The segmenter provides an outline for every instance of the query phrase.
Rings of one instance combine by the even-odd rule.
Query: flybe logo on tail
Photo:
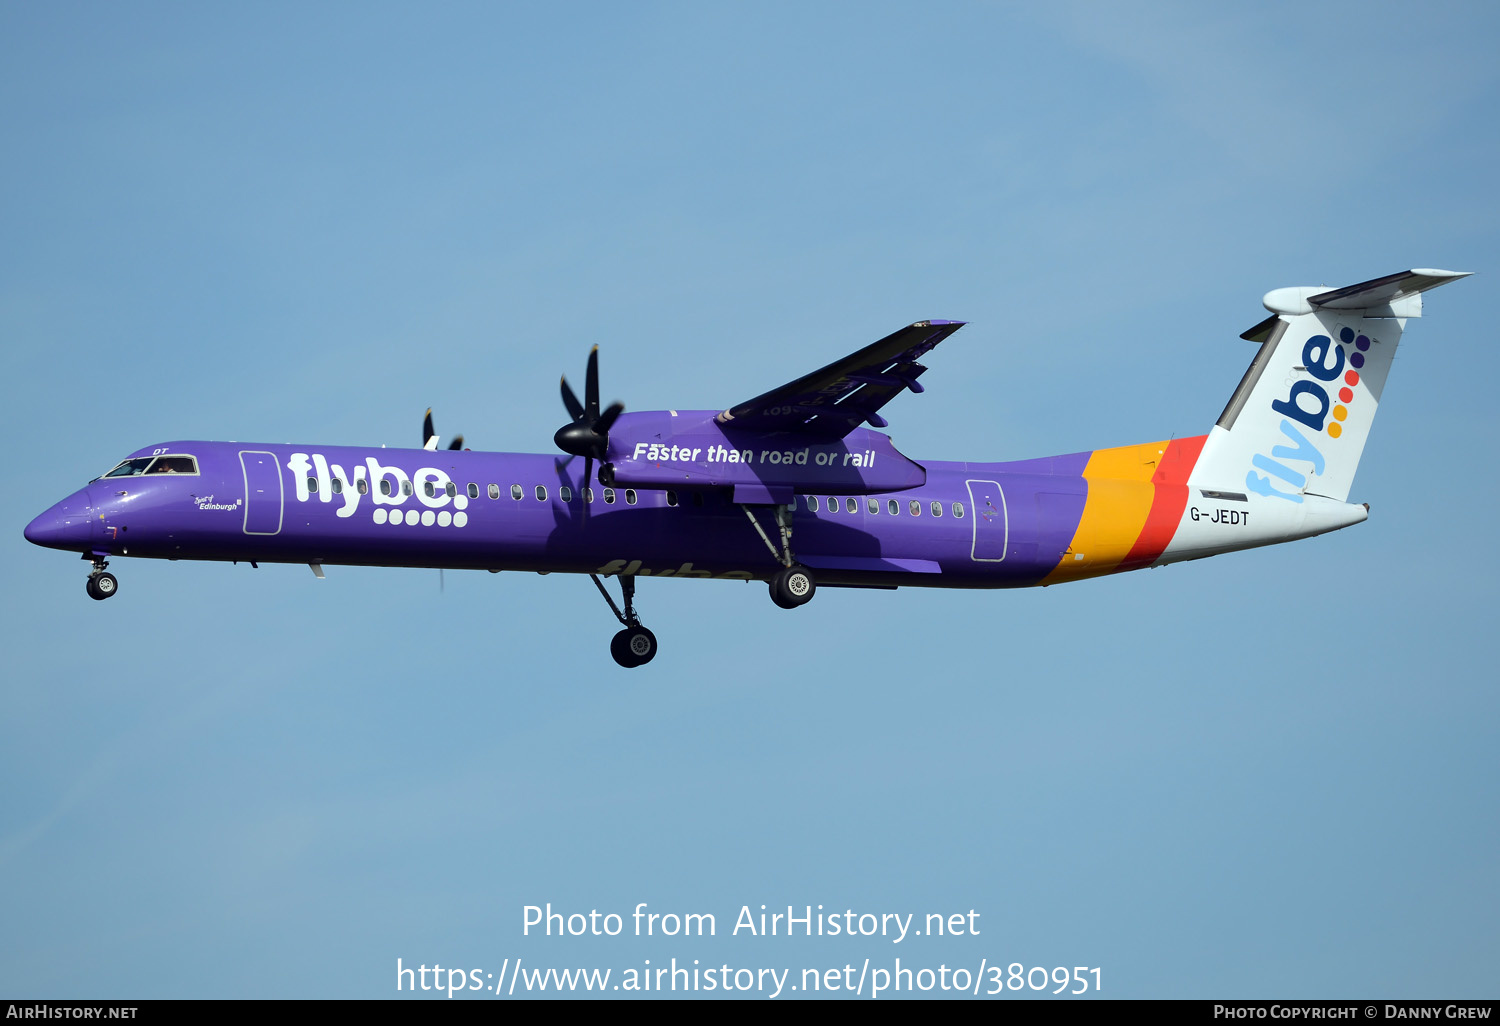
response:
[[[1251,462],[1256,469],[1247,473],[1246,486],[1250,491],[1299,503],[1303,501],[1301,491],[1307,483],[1307,474],[1282,461],[1306,463],[1312,475],[1321,475],[1327,463],[1322,452],[1302,429],[1310,429],[1315,440],[1325,433],[1331,439],[1341,438],[1346,417],[1372,340],[1348,327],[1340,329],[1340,346],[1327,335],[1312,335],[1302,346],[1302,366],[1313,379],[1293,381],[1285,398],[1271,401],[1271,410],[1284,416],[1279,428],[1290,444],[1273,445],[1269,454],[1256,453]],[[1277,486],[1277,480],[1297,490],[1288,493]]]

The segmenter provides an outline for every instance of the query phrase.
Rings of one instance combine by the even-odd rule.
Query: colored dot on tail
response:
[[[1343,327],[1340,332],[1340,341],[1347,344],[1354,340],[1355,334],[1353,330],[1348,327]]]
[[[1364,335],[1359,335],[1355,342],[1356,348],[1362,352],[1368,350],[1370,343],[1370,339]]]
[[[1348,403],[1352,401],[1353,393],[1349,387],[1341,388],[1338,394],[1340,399],[1344,403]]]
[[[1347,408],[1341,405],[1335,405],[1332,412],[1333,417],[1338,421],[1342,421],[1346,419],[1348,414]]]
[[[1350,387],[1357,385],[1359,381],[1359,374],[1355,371],[1351,370],[1346,373],[1344,379],[1347,385],[1352,386]]]
[[[1342,432],[1342,428],[1340,424],[1336,422],[1330,422],[1327,427],[1327,433],[1334,438],[1338,438]]]
[[[1357,352],[1350,355],[1350,364],[1356,368],[1361,368],[1364,364],[1364,358],[1363,354]]]

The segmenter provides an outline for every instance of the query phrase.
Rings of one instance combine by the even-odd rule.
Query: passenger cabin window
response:
[[[457,492],[457,486],[455,482],[449,481],[445,487],[445,494],[450,497],[455,497]],[[471,484],[470,489],[475,488]]]
[[[430,498],[435,496],[435,488],[433,482],[427,480],[424,484],[424,492],[426,496]]]
[[[356,489],[358,493],[362,495],[368,493],[368,481],[363,477],[359,477],[356,482]]]
[[[406,496],[411,496],[413,493],[413,487],[411,481],[407,480],[402,482],[402,493]]]
[[[891,515],[895,515],[899,514],[900,508],[898,500],[892,499],[888,501],[888,511]]]
[[[493,500],[500,498],[500,489],[497,483],[489,483],[487,491],[488,497]]]
[[[523,497],[523,490],[519,484],[513,484],[510,489],[511,497],[515,500],[521,500]]]
[[[315,493],[319,491],[319,487],[318,478],[314,476],[309,476],[307,479],[307,484],[309,492]]]
[[[867,509],[870,514],[878,514],[880,508],[879,499],[867,499]],[[896,511],[893,506],[891,510],[892,514]]]
[[[586,487],[584,490],[585,501],[591,504],[594,500],[594,493],[592,487]]]
[[[964,506],[959,502],[954,502],[952,505],[952,511],[955,518],[963,518],[964,514]]]
[[[678,500],[675,491],[669,490],[666,493],[666,497],[667,505],[674,507],[678,505]]]
[[[807,500],[808,504],[808,508],[810,512],[818,512],[820,507],[818,498],[814,496],[808,496]]]
[[[626,503],[632,505],[636,504],[637,500],[637,492],[633,489],[626,489],[625,495]]]
[[[833,497],[828,497],[826,501],[829,512],[838,512],[839,508],[839,501]]]
[[[913,499],[909,503],[909,513],[913,516],[920,516],[922,511],[922,503],[918,500]]]
[[[334,494],[341,494],[343,489],[343,480],[336,476],[332,480],[332,490]]]
[[[382,478],[379,484],[379,488],[382,495],[388,496],[392,495],[392,486],[390,480]]]
[[[472,482],[467,485],[466,493],[469,498],[477,499],[479,496],[479,488],[477,484]]]
[[[846,509],[848,513],[856,513],[858,509],[858,504],[856,499],[852,497],[846,498]]]
[[[573,495],[571,488],[565,485],[559,487],[559,493],[561,500],[565,503],[571,503]]]
[[[535,496],[538,501],[546,501],[547,497],[547,492],[546,487],[538,484],[535,488]]]
[[[941,517],[943,508],[941,502],[937,501],[932,501],[930,507],[932,517]]]
[[[615,501],[615,491],[611,488],[605,488],[603,491],[603,496],[605,504],[613,504]]]

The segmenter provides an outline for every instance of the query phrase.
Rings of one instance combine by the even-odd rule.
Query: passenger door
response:
[[[260,451],[241,451],[239,455],[245,482],[245,494],[244,533],[254,535],[274,535],[280,532],[283,517],[284,487],[279,464],[274,453]]]

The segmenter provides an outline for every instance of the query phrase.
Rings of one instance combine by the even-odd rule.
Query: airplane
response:
[[[611,655],[624,668],[651,662],[659,645],[634,608],[635,584],[642,577],[765,580],[777,606],[801,607],[821,588],[983,588],[1045,586],[1310,537],[1363,522],[1370,506],[1346,501],[1405,322],[1422,314],[1422,293],[1469,273],[1415,268],[1335,290],[1320,286],[1275,289],[1262,298],[1270,315],[1240,336],[1260,346],[1216,424],[1206,435],[1008,462],[913,461],[895,448],[880,410],[902,392],[922,393],[923,359],[964,322],[921,320],[818,370],[727,409],[626,412],[619,402],[600,410],[597,346],[588,357],[582,403],[563,378],[560,393],[570,419],[553,437],[564,456],[471,451],[458,438],[441,451],[427,410],[422,450],[175,440],[144,447],[31,521],[23,533],[33,544],[80,553],[91,565],[86,592],[100,601],[118,592],[108,561],[121,557],[308,564],[319,579],[331,564],[588,574],[623,628],[611,638]],[[617,604],[600,578],[618,578],[623,604]]]

